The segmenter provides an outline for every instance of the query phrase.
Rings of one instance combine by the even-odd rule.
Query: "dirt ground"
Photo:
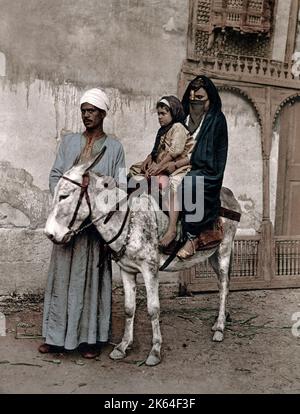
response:
[[[126,359],[119,361],[113,361],[108,358],[112,348],[111,344],[106,346],[97,360],[85,360],[76,352],[70,354],[42,355],[37,352],[37,347],[43,341],[39,337],[41,333],[42,303],[31,298],[24,301],[3,298],[0,302],[0,311],[6,315],[7,335],[0,337],[0,393],[5,394],[61,393],[80,394],[136,394],[223,393],[246,394],[283,393],[300,393],[300,338],[292,334],[292,315],[300,311],[300,289],[287,290],[232,292],[229,297],[230,320],[223,343],[213,343],[211,329],[217,312],[218,298],[217,293],[201,294],[190,297],[180,297],[161,299],[161,327],[163,338],[163,355],[161,364],[155,367],[146,367],[144,362],[150,349],[151,339],[151,325],[146,312],[146,302],[143,290],[139,294],[135,331],[135,342]],[[113,330],[112,344],[120,340],[123,328],[123,298],[120,291],[114,291]],[[295,324],[294,331],[300,335],[300,329]]]

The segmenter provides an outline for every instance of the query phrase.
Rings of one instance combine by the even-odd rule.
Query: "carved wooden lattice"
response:
[[[300,238],[295,238],[293,239],[289,238],[277,237],[275,243],[275,252],[276,270],[276,274],[280,276],[300,276]]]
[[[216,33],[214,41],[210,46],[209,41],[209,33],[198,30],[195,37],[195,52],[197,56],[205,56],[209,55],[214,56],[220,56],[224,54],[229,55],[237,55],[269,58],[271,53],[270,46],[270,38],[268,37],[253,38],[253,35],[246,34],[242,35],[233,31],[224,34],[220,32]]]
[[[250,278],[257,277],[258,271],[258,246],[260,241],[260,237],[250,237],[247,239],[243,239],[235,240],[234,245],[234,253],[232,262],[232,266],[231,277]],[[214,272],[209,264],[208,260],[204,262],[199,264],[195,269],[195,279],[211,278],[214,280],[216,276]]]
[[[194,56],[215,56],[223,54],[242,55],[268,58],[270,54],[270,35],[272,27],[274,0],[199,0],[195,2],[194,10],[196,26],[194,32]]]
[[[228,28],[233,28],[245,33],[269,33],[271,28],[271,23],[272,11],[274,4],[274,0],[211,0],[211,12],[210,23],[212,29],[219,28],[223,29]]]
[[[210,20],[211,8],[211,0],[199,0],[197,6],[197,23],[200,24],[208,24]]]
[[[249,236],[248,238],[235,240],[230,286],[230,290],[261,288],[261,289],[272,288],[300,287],[300,237],[296,236],[292,239],[285,237],[279,236],[275,238],[275,253],[274,257],[275,263],[275,271],[270,280],[264,278],[263,271],[259,264],[260,246],[264,255],[264,247],[259,236]],[[184,288],[189,292],[195,292],[217,290],[217,277],[207,260],[194,268],[190,270],[188,282],[184,284]]]

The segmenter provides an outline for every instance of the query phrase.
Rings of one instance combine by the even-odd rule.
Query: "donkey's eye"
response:
[[[69,195],[60,195],[59,198],[59,202],[67,198]]]

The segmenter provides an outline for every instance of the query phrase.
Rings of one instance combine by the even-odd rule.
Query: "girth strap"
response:
[[[235,211],[222,207],[220,207],[219,215],[225,218],[227,218],[231,220],[239,222],[241,218],[241,213]]]

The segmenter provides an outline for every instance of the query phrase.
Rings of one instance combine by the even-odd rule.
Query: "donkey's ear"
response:
[[[85,172],[87,172],[93,168],[99,162],[103,156],[107,148],[105,145],[98,154],[93,158],[89,161],[88,162],[85,167]]]

